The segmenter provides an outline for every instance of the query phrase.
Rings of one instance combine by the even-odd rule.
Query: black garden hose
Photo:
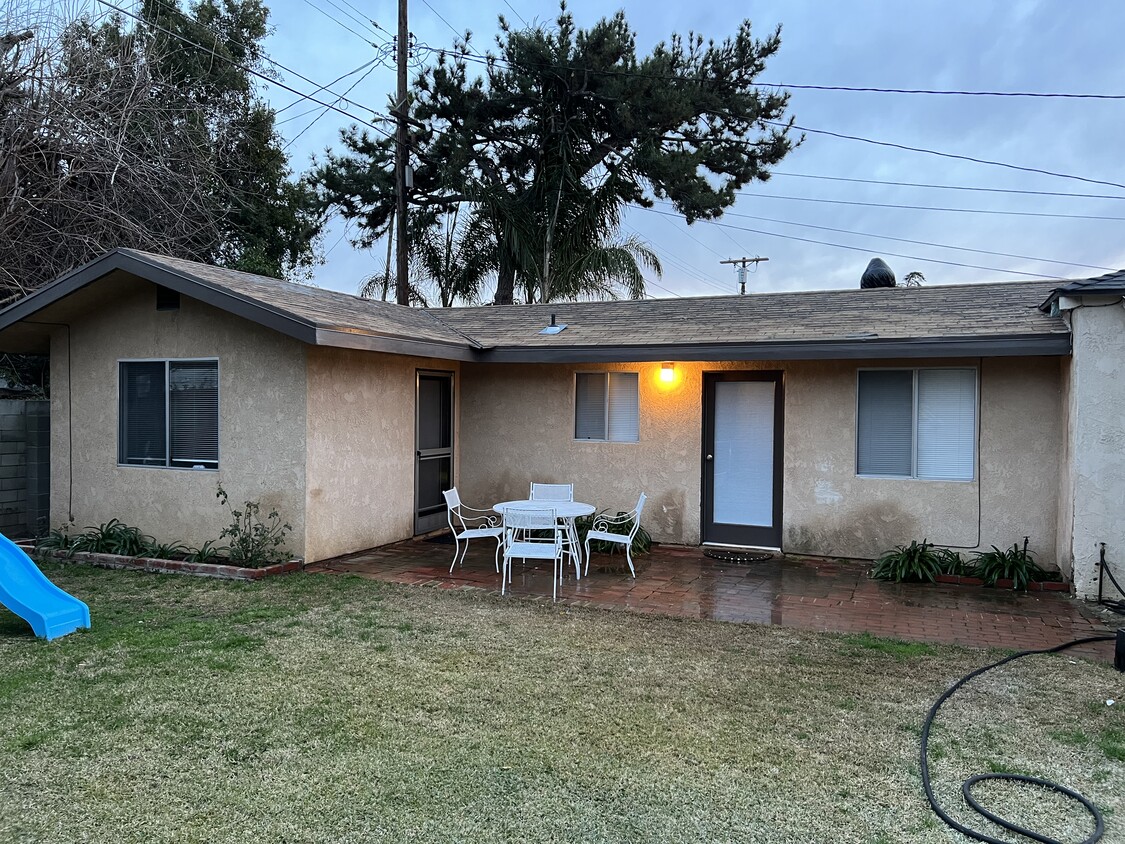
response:
[[[1032,655],[1056,653],[1076,646],[1115,639],[1115,635],[1100,635],[1080,639],[1047,649],[1020,651],[965,675],[941,695],[932,706],[924,721],[920,745],[920,766],[923,787],[931,807],[941,820],[954,829],[972,838],[987,844],[1007,844],[1011,843],[965,826],[943,810],[935,797],[930,780],[928,757],[928,745],[932,723],[942,705],[958,690],[975,677],[1020,658]],[[980,806],[971,793],[972,787],[983,780],[1001,780],[1031,784],[1067,796],[1083,805],[1095,821],[1095,831],[1080,844],[1093,844],[1101,839],[1104,833],[1104,820],[1101,813],[1091,801],[1079,793],[1051,781],[1039,778],[1012,774],[994,773],[973,776],[963,782],[962,791],[966,803],[985,818],[1010,831],[1045,844],[1065,844],[1054,839],[1008,821]]]

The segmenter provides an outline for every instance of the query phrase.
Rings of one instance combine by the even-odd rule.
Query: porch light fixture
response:
[[[661,364],[660,380],[663,382],[670,383],[675,380],[674,362],[665,362]]]

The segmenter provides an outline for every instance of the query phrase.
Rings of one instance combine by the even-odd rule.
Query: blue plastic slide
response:
[[[63,636],[80,628],[91,627],[89,610],[86,604],[63,591],[46,578],[28,555],[7,537],[0,535],[0,603],[30,623],[35,635],[50,640]]]

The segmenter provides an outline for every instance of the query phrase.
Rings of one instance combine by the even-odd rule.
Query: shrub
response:
[[[990,551],[978,553],[974,560],[973,575],[980,578],[988,585],[993,586],[1001,579],[1011,579],[1013,589],[1020,590],[1026,589],[1028,582],[1033,579],[1038,579],[1043,570],[1035,563],[1033,553],[1027,550],[1028,540],[1026,536],[1022,548],[1015,542],[1012,547],[1001,550],[994,545]]]
[[[282,522],[276,510],[271,511],[264,520],[260,517],[260,503],[246,500],[241,510],[235,509],[229,502],[228,494],[219,483],[216,496],[229,511],[232,519],[231,524],[220,532],[220,538],[229,540],[229,558],[232,565],[257,568],[284,561],[289,556],[284,546],[286,533],[292,530],[291,525]]]
[[[219,557],[229,551],[228,547],[218,545],[213,540],[209,540],[196,549],[186,549],[185,561],[191,563],[213,563],[218,561]]]
[[[58,550],[69,551],[72,542],[72,538],[69,534],[69,525],[64,525],[59,528],[51,530],[46,536],[37,540],[36,547],[36,551],[54,551]]]
[[[644,554],[650,551],[652,544],[651,536],[642,523],[638,528],[630,548],[632,555]],[[587,535],[592,528],[595,521],[599,516],[606,516],[605,512],[577,518],[575,522],[579,537],[579,543],[584,546]],[[590,546],[592,552],[609,554],[623,552],[624,548],[623,544],[594,540]],[[632,529],[633,522],[631,520],[613,525],[611,531],[626,534]],[[617,517],[627,516],[627,511],[619,511]]]
[[[914,539],[909,546],[900,545],[880,556],[871,572],[871,576],[876,579],[898,582],[909,581],[925,581],[934,582],[937,574],[942,573],[942,557],[926,539],[919,543]]]
[[[971,573],[971,566],[968,566],[962,556],[957,552],[948,548],[935,548],[934,553],[938,559],[941,573],[949,575],[967,575]]]
[[[87,527],[84,532],[72,538],[68,551],[78,551],[111,554],[134,557],[145,555],[146,551],[154,545],[153,538],[144,534],[137,528],[129,526],[116,519],[95,527]]]

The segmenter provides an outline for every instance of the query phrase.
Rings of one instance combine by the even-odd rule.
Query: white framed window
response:
[[[637,442],[639,438],[639,375],[635,372],[577,372],[575,379],[575,439],[591,441]]]
[[[857,385],[857,474],[861,476],[908,478],[934,480],[971,481],[975,476],[978,389],[978,374],[975,368],[917,368],[859,370]]]
[[[119,361],[119,465],[198,469],[217,469],[219,459],[218,436],[218,361],[214,359],[170,360]]]

